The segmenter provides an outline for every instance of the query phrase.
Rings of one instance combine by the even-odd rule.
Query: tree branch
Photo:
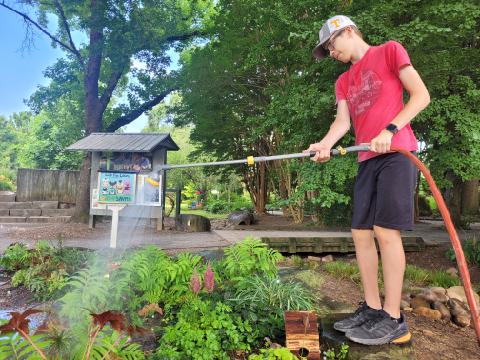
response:
[[[102,108],[102,112],[107,106],[111,98],[112,94],[118,83],[123,73],[123,68],[122,71],[117,71],[112,73],[107,86],[105,90],[103,92],[100,98],[100,104]]]
[[[27,15],[19,11],[14,9],[7,5],[6,5],[3,0],[0,4],[0,6],[1,6],[21,16],[24,20],[25,21],[33,25],[46,35],[53,41],[58,44],[65,49],[75,54],[75,49],[73,49],[68,45],[58,39],[52,35],[49,31],[45,29]]]
[[[54,0],[55,5],[60,15],[60,17],[63,23],[64,27],[69,39],[71,50],[76,56],[83,67],[84,67],[84,60],[74,43],[72,38],[70,28],[69,26],[62,7],[59,1],[58,0]]]
[[[160,94],[151,100],[144,103],[135,109],[134,109],[127,114],[116,119],[104,130],[109,132],[113,132],[121,127],[126,125],[130,123],[141,115],[142,113],[151,109],[156,105],[160,103],[166,96],[176,89],[172,88],[165,91]]]
[[[204,35],[206,35],[206,33],[201,31],[194,31],[190,33],[181,34],[177,35],[168,36],[165,38],[165,42],[171,42],[187,40],[193,37]]]

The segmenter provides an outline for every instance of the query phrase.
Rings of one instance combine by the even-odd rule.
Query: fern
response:
[[[222,263],[224,276],[232,280],[238,281],[255,273],[271,278],[275,278],[278,271],[276,264],[284,257],[278,251],[268,248],[268,246],[259,240],[248,236],[244,241],[225,249],[225,258]]]
[[[128,343],[128,337],[127,337],[114,331],[110,334],[103,334],[98,338],[96,343],[93,348],[91,356],[92,360],[116,359],[135,360],[142,360],[146,358],[139,344],[133,343]]]
[[[31,344],[23,338],[16,332],[14,332],[4,336],[0,337],[0,359],[25,360],[33,360],[42,359],[41,357]],[[42,350],[47,349],[50,343],[43,335],[34,335],[30,337],[37,347]]]

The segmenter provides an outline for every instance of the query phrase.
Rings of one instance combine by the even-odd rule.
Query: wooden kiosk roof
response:
[[[160,147],[175,151],[179,150],[178,146],[173,140],[168,133],[93,133],[86,137],[69,146],[66,150],[79,151],[86,151],[99,152],[103,151],[116,152],[135,152],[150,153]]]

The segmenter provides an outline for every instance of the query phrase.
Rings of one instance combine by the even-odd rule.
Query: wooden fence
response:
[[[79,176],[79,171],[57,170],[29,169],[18,169],[17,176],[17,185],[16,202],[31,201],[57,201],[65,203],[75,203],[76,192]]]

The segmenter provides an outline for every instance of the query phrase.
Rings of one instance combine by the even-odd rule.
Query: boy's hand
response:
[[[391,140],[393,136],[392,132],[389,131],[385,129],[381,131],[379,135],[372,139],[370,143],[370,150],[374,152],[381,153],[386,153],[390,151],[391,141]]]
[[[330,153],[331,147],[330,147],[326,145],[321,142],[317,143],[315,143],[310,145],[308,149],[307,149],[302,152],[316,152],[315,156],[312,157],[311,160],[317,162],[326,162],[330,160]]]

